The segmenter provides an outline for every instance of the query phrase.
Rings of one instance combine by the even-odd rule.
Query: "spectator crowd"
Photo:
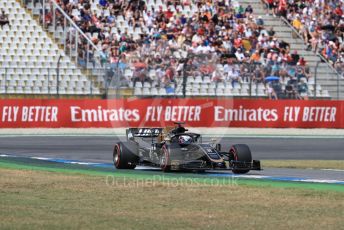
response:
[[[268,6],[271,1],[274,9],[274,13],[286,18],[291,24],[300,34],[308,45],[309,49],[319,53],[332,64],[339,73],[344,74],[344,13],[343,15],[344,7],[344,1],[340,0],[282,0],[278,1],[274,0],[267,0],[266,3]]]
[[[302,79],[307,82],[311,76],[309,68],[303,57],[300,57],[296,51],[291,51],[289,44],[282,40],[278,40],[273,29],[264,27],[264,20],[254,14],[254,9],[249,5],[245,8],[235,1],[225,0],[214,1],[210,0],[101,0],[97,1],[83,0],[58,0],[60,6],[92,41],[101,49],[100,56],[102,65],[110,65],[114,71],[122,71],[122,76],[129,81],[143,81],[156,82],[160,87],[176,83],[176,78],[180,78],[184,73],[183,64],[197,62],[194,56],[207,55],[213,60],[217,60],[217,65],[202,66],[203,71],[187,72],[188,76],[210,76],[213,82],[231,81],[232,86],[248,78],[256,82],[269,83],[265,79],[269,76],[277,77],[282,83],[295,80],[300,84]],[[325,48],[324,56],[335,63],[340,63],[342,48],[342,32],[335,22],[342,22],[341,4],[330,4],[326,1],[273,1],[267,0],[269,12],[276,15],[282,12],[289,20],[294,20],[299,17],[301,21],[300,31],[304,31],[306,26],[311,31],[313,17],[320,12],[322,16],[322,21],[318,22],[314,34],[308,34],[308,41],[313,44],[313,35],[319,39],[313,49]],[[79,46],[79,61],[87,60],[86,55],[93,56],[87,53],[86,43],[80,37]],[[129,80],[124,72],[127,67],[135,68]],[[45,18],[46,22],[51,23],[52,12],[47,12]],[[63,26],[63,17],[56,12],[58,24]],[[321,33],[320,22],[328,28]],[[338,16],[333,16],[331,10],[334,6]],[[333,39],[326,43],[323,39],[327,40],[330,33]],[[303,18],[304,12],[309,16]],[[309,12],[305,9],[315,9]],[[333,30],[328,30],[332,24]],[[150,74],[152,69],[154,69],[154,74]],[[326,11],[321,11],[325,7]]]

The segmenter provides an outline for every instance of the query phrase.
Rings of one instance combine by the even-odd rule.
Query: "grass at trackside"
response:
[[[261,161],[263,169],[264,168],[290,168],[309,169],[309,168],[316,169],[337,169],[344,170],[344,160],[263,160]]]
[[[218,177],[210,177],[206,175],[190,173],[165,173],[154,171],[121,170],[114,171],[112,168],[102,168],[79,165],[64,164],[38,160],[32,160],[25,158],[22,159],[18,158],[4,158],[0,160],[0,168],[17,169],[35,170],[64,173],[73,174],[79,174],[97,176],[106,176],[110,175],[114,177],[150,181],[148,180],[161,181],[169,180],[179,183],[183,183],[191,180],[199,184],[208,184],[212,185],[218,183],[227,185],[231,185],[234,179],[237,185],[243,185],[263,187],[293,188],[312,189],[330,191],[328,190],[344,192],[344,186],[336,184],[317,183],[297,182],[269,180],[268,179],[262,180],[235,178],[228,177],[224,178]]]
[[[205,183],[197,184],[168,181],[137,180],[131,177],[114,177],[112,173],[106,172],[92,175],[82,174],[82,169],[75,173],[67,173],[56,168],[51,171],[19,169],[13,164],[6,163],[0,165],[0,206],[1,214],[0,229],[169,229],[314,229],[341,229],[344,206],[344,197],[342,192],[304,189],[300,188],[281,188],[266,186],[239,185],[235,183],[218,186]]]

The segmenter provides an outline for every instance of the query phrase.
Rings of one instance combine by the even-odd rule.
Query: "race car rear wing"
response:
[[[127,130],[127,136],[129,140],[130,138],[131,137],[158,137],[162,134],[163,128],[130,128],[128,129]]]

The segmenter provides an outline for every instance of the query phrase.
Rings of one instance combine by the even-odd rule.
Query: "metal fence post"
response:
[[[5,94],[7,94],[8,83],[7,80],[7,68],[5,68]]]
[[[90,95],[93,95],[92,89],[93,87],[92,88],[93,82],[94,81],[90,81]]]
[[[187,81],[186,70],[190,56],[189,58],[189,55],[187,55],[183,68],[183,80],[182,87],[183,87],[182,90],[184,99],[186,96],[186,87]]]
[[[339,74],[335,74],[337,75],[337,100],[339,100],[340,96],[340,81],[339,76],[340,78]]]
[[[75,40],[75,61],[77,65],[78,63],[78,43],[79,33],[80,32],[76,31],[76,34],[75,37],[76,35]]]
[[[120,58],[118,58],[116,66],[116,75],[113,77],[115,77],[116,91],[116,98],[120,97],[119,96],[119,91],[120,77],[121,79],[119,67]]]
[[[69,31],[69,54],[71,61],[72,59],[72,33],[70,29]]]
[[[45,4],[46,4],[45,0],[42,0],[43,14],[42,22],[43,26],[43,31],[45,28]]]
[[[60,78],[59,74],[60,70],[60,63],[62,56],[61,54],[58,59],[57,66],[57,70],[56,68],[57,74],[57,80],[56,78],[57,83],[56,87],[57,97],[59,97],[59,85],[60,79],[58,78]]]
[[[316,98],[317,83],[317,77],[318,67],[320,63],[320,61],[317,61],[316,64],[314,74],[314,94],[313,96],[315,100]]]
[[[63,42],[64,48],[64,52],[66,52],[66,48],[67,44],[66,45],[67,39],[67,21],[65,17],[64,19],[64,32],[63,36],[64,38]]]
[[[54,4],[53,7],[53,35],[55,40],[56,32],[56,11],[55,13],[56,9]]]
[[[86,69],[90,68],[88,67],[89,61],[89,43],[87,43],[86,56]]]
[[[48,94],[50,94],[50,68],[48,68],[48,82],[47,86]]]
[[[249,87],[249,96],[251,99],[252,95],[252,78],[250,78]]]

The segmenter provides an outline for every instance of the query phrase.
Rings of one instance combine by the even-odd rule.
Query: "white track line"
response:
[[[333,171],[340,172],[344,172],[344,170],[338,169],[322,169],[320,170],[327,171]]]

